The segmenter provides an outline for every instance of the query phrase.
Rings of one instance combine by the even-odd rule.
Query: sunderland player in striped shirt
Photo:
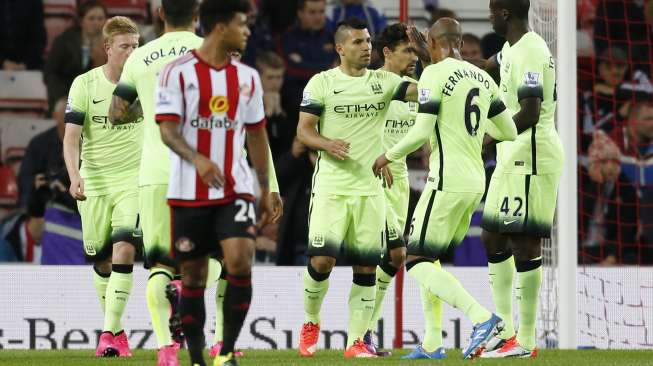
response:
[[[200,6],[200,24],[208,34],[199,48],[167,65],[160,74],[156,94],[156,120],[160,128],[162,140],[171,150],[167,198],[171,209],[175,257],[179,259],[183,283],[180,310],[183,328],[193,365],[206,365],[203,358],[205,313],[204,298],[209,254],[220,251],[228,274],[224,302],[224,339],[220,353],[214,361],[214,365],[237,365],[233,355],[234,345],[250,306],[252,293],[251,278],[251,263],[254,249],[255,221],[253,178],[244,153],[245,138],[250,157],[256,171],[261,191],[260,207],[263,221],[272,215],[269,199],[268,158],[269,147],[266,132],[261,83],[258,73],[253,69],[232,59],[230,52],[244,50],[250,32],[247,26],[247,15],[251,4],[246,0],[205,0]]]
[[[126,62],[120,81],[114,93],[109,117],[112,123],[118,125],[130,119],[130,114],[142,107],[144,119],[143,136],[143,149],[140,161],[139,180],[139,204],[142,215],[141,224],[146,257],[146,265],[151,270],[146,291],[147,303],[159,349],[158,358],[160,366],[178,366],[177,354],[181,340],[177,329],[171,334],[169,322],[171,306],[166,296],[166,288],[177,272],[177,263],[170,255],[170,217],[166,200],[167,187],[169,172],[169,150],[161,140],[159,129],[154,120],[154,91],[160,71],[168,63],[200,46],[203,38],[194,35],[194,23],[197,13],[197,0],[162,0],[159,16],[164,20],[164,35],[136,50]],[[226,284],[220,261],[210,258],[207,283],[211,285],[217,282],[215,338],[209,353],[212,357],[218,354],[222,343],[223,325],[222,306]],[[270,178],[271,192],[279,192],[271,165]],[[272,195],[276,202],[277,212],[281,212],[281,201],[277,193]]]
[[[505,106],[500,97],[498,87],[487,73],[474,65],[463,61],[460,55],[462,40],[462,31],[458,22],[450,18],[441,18],[430,28],[428,39],[431,57],[436,63],[426,68],[420,77],[419,86],[419,110],[415,125],[401,141],[376,160],[373,170],[377,175],[390,162],[402,159],[409,153],[419,148],[429,139],[431,146],[430,167],[428,179],[414,212],[410,227],[407,264],[408,273],[432,294],[462,311],[471,321],[474,326],[469,345],[463,352],[464,358],[472,358],[478,355],[487,341],[502,328],[502,320],[479,304],[450,273],[432,263],[452,244],[456,245],[460,243],[468,230],[471,218],[483,195],[485,188],[485,174],[481,151],[485,134],[489,134],[498,140],[513,140],[516,136],[516,129]],[[422,358],[439,358],[429,356],[430,352],[421,346],[414,353]]]
[[[363,339],[368,328],[374,308],[376,288],[375,272],[384,250],[385,212],[385,199],[381,182],[369,169],[375,159],[382,151],[385,116],[392,100],[417,100],[416,84],[404,80],[397,74],[383,70],[369,70],[371,39],[365,23],[356,18],[338,24],[335,35],[336,49],[340,56],[341,66],[314,75],[304,89],[297,132],[298,138],[304,145],[319,151],[315,168],[309,218],[309,242],[307,254],[311,257],[304,276],[304,299],[305,319],[300,336],[299,354],[304,357],[311,357],[316,352],[320,326],[320,309],[329,284],[328,277],[342,249],[349,264],[353,266],[353,282],[349,300],[350,317],[345,357],[377,357],[365,344]]]
[[[112,99],[109,119],[115,125],[120,125],[131,119],[131,114],[142,109],[144,121],[143,132],[143,146],[140,158],[139,179],[139,207],[145,254],[145,264],[151,273],[147,282],[146,293],[147,305],[158,347],[157,366],[179,366],[178,353],[181,340],[178,333],[171,333],[169,322],[172,307],[166,296],[166,287],[172,280],[177,272],[177,264],[170,254],[170,216],[166,201],[169,164],[168,149],[161,140],[159,130],[154,120],[154,93],[159,72],[168,63],[200,46],[203,39],[194,34],[194,21],[197,11],[197,0],[162,0],[158,15],[164,20],[164,34],[135,51],[127,61]],[[212,267],[218,262],[211,261]],[[212,268],[211,273],[219,272]]]
[[[482,357],[533,357],[537,356],[536,341],[536,318],[542,274],[542,256],[541,239],[550,237],[557,199],[557,190],[563,166],[563,148],[555,127],[554,119],[556,106],[555,79],[555,63],[546,43],[537,33],[529,31],[528,22],[529,0],[491,0],[489,6],[491,14],[490,19],[495,31],[505,37],[507,41],[495,59],[500,67],[500,93],[511,111],[519,134],[515,141],[505,142],[497,144],[497,166],[491,178],[483,213],[482,238],[488,254],[490,282],[497,313],[506,321],[506,329],[491,341]],[[512,304],[513,279],[515,268],[517,273],[517,294],[519,313],[519,331],[516,335],[513,325]]]
[[[115,17],[108,20],[103,28],[104,47],[108,57],[107,63],[75,78],[71,87],[65,117],[64,156],[71,183],[69,192],[77,200],[82,223],[83,242],[86,256],[94,262],[94,285],[104,313],[104,323],[96,351],[96,357],[127,357],[131,356],[121,318],[132,289],[134,255],[142,243],[137,231],[139,219],[138,210],[138,165],[141,148],[141,138],[142,117],[133,114],[130,123],[119,126],[111,126],[107,117],[111,95],[119,78],[127,57],[138,47],[139,34],[137,26],[127,17]]]

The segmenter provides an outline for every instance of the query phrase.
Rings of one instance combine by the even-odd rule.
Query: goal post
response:
[[[578,225],[578,209],[577,202],[578,198],[577,165],[577,86],[576,1],[564,0],[552,0],[557,2],[557,64],[557,128],[564,148],[565,156],[564,168],[560,183],[557,212],[557,230],[554,238],[557,251],[557,276],[558,294],[557,303],[558,348],[565,349],[577,349],[577,317]]]

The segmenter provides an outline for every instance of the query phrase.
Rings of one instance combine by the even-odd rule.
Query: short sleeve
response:
[[[491,98],[487,116],[488,119],[491,119],[496,116],[503,112],[506,108],[505,104],[502,99],[500,95],[498,87],[491,77],[487,74],[486,76],[490,82],[490,94],[491,92],[490,98]]]
[[[411,82],[405,79],[394,73],[385,71],[384,70],[383,75],[384,84],[386,84],[386,89],[390,90],[391,100],[395,100],[404,101],[407,89]]]
[[[513,63],[513,69],[511,77],[514,84],[514,90],[517,90],[518,102],[525,98],[534,97],[543,99],[544,91],[543,87],[544,71],[547,66],[549,61],[549,57],[545,57],[538,52],[533,52],[533,50],[528,49],[522,50],[523,56],[515,59],[519,59],[519,63]]]
[[[326,89],[323,73],[320,73],[313,76],[309,81],[304,89],[301,102],[300,103],[300,111],[318,116],[321,116],[324,110],[325,101],[325,97],[324,93]]]
[[[264,110],[262,86],[258,72],[254,71],[250,81],[250,90],[249,92],[250,96],[247,102],[243,118],[247,129],[253,129],[265,127],[265,114]]]
[[[74,79],[68,94],[68,98],[65,113],[64,121],[67,123],[77,124],[83,127],[88,107],[87,89],[84,76],[80,75]]]
[[[436,77],[435,76],[436,72],[435,66],[426,69],[422,75],[418,84],[418,114],[429,114],[435,116],[439,115],[442,98],[442,90]]]
[[[183,82],[183,74],[176,68],[172,64],[168,64],[159,75],[159,79],[155,93],[155,119],[157,123],[166,121],[170,121],[179,123],[182,119],[183,107],[183,93],[182,88]]]
[[[133,57],[130,57],[125,64],[122,72],[117,86],[113,94],[125,100],[131,104],[138,96],[135,82],[132,71],[134,67]]]

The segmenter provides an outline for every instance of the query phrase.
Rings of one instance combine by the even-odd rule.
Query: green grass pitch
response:
[[[622,351],[588,350],[569,351],[551,350],[542,351],[537,359],[533,360],[516,359],[486,360],[479,359],[471,361],[461,359],[461,354],[459,350],[448,350],[448,359],[443,361],[430,360],[408,361],[400,360],[399,356],[409,352],[405,350],[395,351],[392,357],[380,359],[374,359],[344,360],[340,351],[319,351],[315,357],[310,359],[300,359],[294,350],[265,351],[259,350],[244,350],[245,356],[238,361],[240,366],[261,366],[274,365],[293,366],[310,365],[319,366],[360,365],[423,365],[468,365],[472,366],[491,365],[509,366],[513,365],[582,366],[601,366],[605,365],[626,366],[653,365],[653,351]],[[11,350],[0,350],[0,366],[103,366],[107,365],[124,366],[144,366],[156,364],[156,355],[154,351],[142,350],[134,351],[134,356],[129,359],[95,359],[91,350],[18,351]],[[189,365],[186,351],[182,350],[180,357],[184,366]]]

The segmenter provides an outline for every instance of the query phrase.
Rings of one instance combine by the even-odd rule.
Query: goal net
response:
[[[577,60],[577,119],[577,180],[577,209],[559,201],[559,207],[576,211],[578,227],[578,254],[575,334],[580,347],[615,348],[653,348],[653,207],[653,150],[652,146],[653,124],[646,124],[649,115],[653,115],[653,87],[650,81],[652,67],[651,26],[653,17],[646,19],[653,9],[642,1],[630,0],[578,0],[577,32],[578,49],[558,48],[561,37],[576,37],[576,34],[557,34],[558,11],[555,0],[531,0],[530,26],[545,39],[555,57],[560,61],[570,51]],[[554,240],[544,243],[543,258],[544,267],[538,324],[538,340],[541,347],[558,347],[560,331],[566,324],[560,324],[560,311],[569,305],[559,295],[560,284],[569,279],[560,276],[559,246],[571,244]],[[559,112],[557,120],[559,129],[573,117]]]
[[[653,111],[653,88],[650,81],[652,68],[651,25],[653,21],[651,2],[632,0],[579,1],[578,33],[585,42],[579,44],[578,71],[578,213],[579,268],[578,273],[578,336],[580,345],[602,348],[653,348],[653,220],[653,125],[648,120]]]
[[[556,60],[558,76],[558,129],[566,151],[566,170],[561,183],[557,216],[552,239],[543,242],[543,274],[538,317],[538,346],[542,348],[594,347],[599,348],[653,348],[653,121],[653,20],[653,2],[632,0],[531,0],[530,27],[544,38]],[[421,317],[411,314],[420,308],[418,288],[409,279],[405,284],[403,300],[404,318],[399,320],[405,346],[416,343],[423,327]],[[485,282],[481,280],[487,273],[470,268],[448,267],[484,306],[494,308]],[[456,347],[465,342],[470,324],[458,314],[445,307],[443,324],[445,347]],[[576,7],[577,15],[567,15]]]

